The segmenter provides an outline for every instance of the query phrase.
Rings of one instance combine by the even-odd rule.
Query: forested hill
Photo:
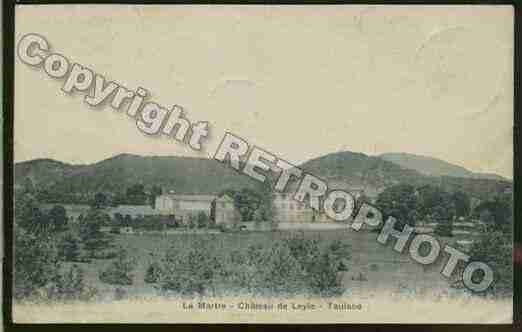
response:
[[[214,193],[231,188],[236,189],[257,186],[255,181],[214,160],[210,159],[171,156],[163,157],[149,157],[126,154],[122,154],[90,165],[73,165],[48,159],[39,159],[15,164],[15,186],[22,186],[30,180],[37,188],[56,193],[65,193],[122,192],[134,184],[142,184],[146,187],[159,186],[166,190],[188,193]],[[512,182],[492,179],[482,179],[442,176],[429,176],[378,157],[346,151],[327,155],[313,159],[301,165],[304,170],[327,181],[332,185],[345,184],[349,187],[363,187],[367,190],[377,192],[394,184],[406,183],[418,186],[426,184],[440,185],[448,191],[462,190],[478,198],[489,198],[494,194],[503,192],[512,187]]]
[[[488,179],[481,179],[466,177],[442,176],[431,176],[423,174],[414,169],[410,169],[376,156],[368,156],[364,154],[345,151],[330,154],[310,160],[302,165],[303,169],[331,183],[336,184],[342,188],[342,182],[353,188],[363,188],[367,191],[378,192],[389,186],[400,183],[406,183],[416,186],[420,186],[428,184],[440,186],[444,189],[451,192],[460,190],[480,199],[486,199],[503,192],[507,189],[512,189],[512,182],[504,180]]]
[[[506,181],[508,180],[496,174],[473,172],[463,167],[446,162],[446,161],[430,157],[405,153],[386,153],[379,155],[380,158],[394,163],[402,167],[415,170],[425,175],[436,176],[448,176],[465,178],[488,179]]]
[[[165,190],[173,190],[177,192],[204,193],[215,193],[227,188],[240,188],[253,186],[255,182],[248,177],[240,174],[229,167],[211,159],[170,156],[164,157],[149,157],[127,154],[122,154],[93,164],[81,166],[75,166],[59,162],[46,160],[36,160],[15,164],[15,183],[21,185],[29,177],[37,187],[53,191],[70,192],[121,192],[135,184],[144,184],[147,188],[157,184]]]

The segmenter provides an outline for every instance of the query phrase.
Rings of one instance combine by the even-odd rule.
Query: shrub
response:
[[[329,245],[328,250],[330,254],[334,255],[337,259],[342,260],[344,259],[349,260],[351,257],[351,247],[350,245],[339,240],[335,240]]]
[[[161,280],[161,289],[173,291],[182,294],[195,294],[193,293],[203,294],[206,288],[211,286],[214,275],[221,267],[215,256],[206,250],[205,242],[201,241],[195,241],[193,246],[185,250],[179,250],[172,248],[167,251],[165,258],[165,263],[162,269],[164,273]]]
[[[340,272],[344,272],[348,271],[348,267],[346,265],[343,261],[340,261],[337,269]]]
[[[58,259],[58,253],[51,240],[51,238],[41,234],[37,235],[26,231],[19,227],[15,227],[14,246],[14,277],[13,275],[14,285],[13,296],[16,298],[22,298],[31,296],[35,294],[37,290],[45,287],[51,282],[57,278],[60,265]]]
[[[60,259],[68,262],[77,261],[79,257],[80,253],[79,239],[72,234],[68,233],[61,239],[58,245],[58,255]]]
[[[318,241],[306,239],[302,236],[281,240],[276,240],[270,244],[264,246],[251,244],[246,248],[239,250],[227,250],[221,247],[217,249],[215,241],[195,241],[187,248],[179,248],[173,247],[169,249],[161,266],[162,273],[159,279],[159,287],[164,291],[170,291],[181,294],[244,294],[277,295],[300,294],[313,294],[323,296],[329,296],[341,294],[343,290],[338,277],[338,271],[348,269],[343,261],[349,259],[348,246],[342,243],[335,243],[329,246],[320,247]],[[153,269],[149,266],[150,274],[153,275]]]
[[[189,214],[188,217],[187,227],[190,229],[195,229],[197,226],[197,219],[196,215],[193,214]]]
[[[124,249],[120,248],[114,261],[104,270],[100,272],[99,277],[100,281],[110,284],[117,285],[133,285],[133,276],[132,272],[134,269],[135,264],[135,260],[129,257],[127,253]]]
[[[152,262],[147,269],[144,280],[147,283],[156,283],[160,281],[161,275],[161,267],[159,263],[157,262]]]
[[[492,231],[489,229],[485,229],[477,241],[474,242],[470,250],[470,260],[483,262],[489,265],[494,272],[494,281],[491,287],[484,293],[494,293],[498,295],[506,294],[510,295],[513,290],[513,265],[512,254],[513,244],[511,234],[506,234],[501,231]]]
[[[100,211],[96,210],[90,210],[87,215],[82,221],[79,226],[79,231],[80,237],[82,241],[84,249],[88,251],[92,257],[94,256],[96,251],[104,249],[108,247],[110,243],[110,237],[105,234],[101,231],[101,226],[105,224],[110,217],[106,214]]]
[[[124,300],[127,295],[127,291],[124,289],[120,287],[116,287],[114,291],[114,299],[117,300]]]
[[[200,211],[197,215],[197,227],[200,228],[206,228],[209,224],[209,217],[202,211]]]
[[[66,300],[91,300],[97,293],[97,289],[87,286],[84,281],[84,271],[75,264],[63,273],[59,274],[52,284],[47,287],[47,294],[49,299]]]
[[[309,279],[308,281],[313,294],[317,294],[323,296],[329,296],[340,295],[343,291],[340,281],[337,277],[338,267],[339,261],[334,258],[336,257],[327,252],[320,254],[319,259],[313,261],[307,268]]]

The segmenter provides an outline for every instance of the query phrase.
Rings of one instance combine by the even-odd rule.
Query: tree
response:
[[[156,197],[162,195],[163,190],[162,189],[160,186],[154,185],[153,185],[151,190],[151,194],[150,196],[151,200],[151,204],[154,209],[155,207],[155,201]]]
[[[124,218],[122,214],[120,213],[115,213],[114,216],[114,225],[117,226],[123,226],[124,224]]]
[[[52,226],[52,228],[56,231],[60,232],[65,230],[67,226],[68,219],[66,209],[61,205],[54,205],[48,214],[49,221]]]
[[[61,260],[68,261],[77,261],[80,253],[79,239],[70,233],[69,233],[63,236],[58,245],[58,255]]]
[[[370,204],[372,203],[370,198],[363,193],[361,193],[361,195],[356,199],[355,203],[355,207],[353,211],[352,217],[355,217],[360,208],[361,208],[363,204]]]
[[[228,189],[221,192],[220,194],[226,194],[234,200],[234,207],[239,213],[241,221],[264,220],[273,220],[274,216],[274,210],[273,202],[274,196],[271,184],[272,181],[267,177],[264,183],[254,188],[244,188],[238,191],[233,189]]]
[[[513,197],[509,194],[502,194],[496,196],[491,200],[483,202],[476,207],[474,211],[474,215],[479,215],[483,221],[506,233],[511,233],[513,226]]]
[[[27,193],[15,194],[15,204],[14,217],[16,226],[22,227],[27,231],[33,233],[49,232],[49,221],[46,215],[40,210],[38,201],[36,199],[33,195]]]
[[[115,192],[112,202],[111,206],[116,206],[124,204],[128,203],[127,202],[126,194],[123,192],[117,192],[116,194]]]
[[[22,189],[25,193],[34,194],[36,193],[36,190],[32,180],[30,177],[25,177],[22,183]]]
[[[263,219],[271,222],[275,224],[275,208],[273,202],[275,196],[273,190],[273,180],[268,176],[261,186],[260,192],[262,200],[259,208],[260,208],[262,213]]]
[[[405,224],[413,226],[415,223],[415,211],[418,207],[418,199],[415,192],[415,188],[413,186],[406,184],[398,184],[387,188],[382,192],[379,195],[376,202],[376,206],[382,211],[384,219],[390,216],[392,216],[397,219],[397,224],[400,228]]]
[[[480,221],[487,225],[493,225],[494,223],[494,219],[492,213],[487,209],[485,209],[481,211],[479,217]]]
[[[456,215],[458,217],[465,217],[469,215],[470,211],[470,205],[471,207],[470,199],[468,195],[461,191],[457,191],[452,194],[452,199],[454,203]]]
[[[513,288],[513,261],[512,256],[513,248],[513,244],[511,235],[498,230],[493,231],[487,228],[484,228],[476,241],[474,241],[469,252],[470,256],[470,261],[477,261],[485,263],[494,271],[494,282],[490,288],[486,293],[496,293],[497,296],[503,293],[512,294]]]
[[[249,188],[245,188],[238,192],[237,192],[234,198],[234,205],[238,210],[241,216],[242,221],[249,221],[253,220],[254,213],[260,206],[262,202],[262,197],[259,192]]]
[[[146,203],[147,197],[147,196],[144,189],[144,185],[142,184],[136,184],[129,187],[126,191],[126,204],[142,205]]]
[[[100,229],[103,224],[104,224],[109,216],[99,210],[94,209],[89,211],[87,215],[84,218],[80,225],[80,236],[85,248],[85,249],[89,251],[91,258],[95,255],[95,250],[102,249],[108,247],[109,241],[107,237]]]
[[[421,216],[433,219],[438,222],[440,221],[453,220],[456,213],[456,210],[454,201],[454,197],[439,187],[431,185],[426,185],[418,188],[419,198],[419,206],[418,210]]]
[[[128,214],[126,214],[123,221],[123,225],[127,227],[130,226],[132,226],[133,222],[132,217]]]
[[[51,283],[48,288],[48,296],[53,299],[62,300],[88,300],[95,296],[98,290],[86,285],[84,277],[84,271],[74,263],[70,268],[59,275],[54,282]]]
[[[106,195],[100,192],[99,192],[95,194],[94,198],[93,207],[96,209],[101,209],[107,206],[108,206],[108,200]]]
[[[100,281],[110,284],[115,285],[133,285],[133,277],[134,277],[132,273],[136,264],[135,259],[129,256],[127,252],[123,248],[119,248],[117,256],[109,266],[104,270],[100,272],[99,277]]]
[[[187,223],[188,228],[192,229],[196,228],[197,224],[197,216],[191,213],[191,214],[188,215],[188,225]]]
[[[258,209],[254,211],[253,218],[253,220],[257,223],[265,221],[264,217],[263,212],[259,207]]]
[[[40,233],[32,233],[19,226],[15,226],[14,231],[14,295],[15,298],[24,298],[35,294],[37,290],[44,287],[57,278],[60,265],[58,259],[57,250],[50,236]]]
[[[208,227],[209,223],[209,219],[207,215],[203,211],[199,211],[197,215],[197,224],[198,228],[203,228]]]
[[[152,262],[147,269],[146,274],[144,280],[147,283],[155,283],[160,281],[161,275],[161,267],[159,263],[157,262]]]

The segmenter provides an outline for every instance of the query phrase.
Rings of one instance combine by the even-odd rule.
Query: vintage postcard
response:
[[[137,5],[17,5],[15,27],[13,140],[14,184],[12,318],[15,323],[511,323],[513,318],[513,185],[514,11],[512,6],[330,6]]]

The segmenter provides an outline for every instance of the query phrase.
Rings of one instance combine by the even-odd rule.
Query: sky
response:
[[[96,162],[116,154],[212,156],[226,130],[294,164],[329,153],[347,150],[369,154],[404,152],[434,157],[480,172],[493,172],[512,179],[513,147],[513,12],[510,6],[243,6],[212,6],[40,5],[16,7],[16,44],[26,33],[38,33],[48,40],[53,51],[133,90],[142,87],[151,92],[148,99],[166,107],[181,104],[189,121],[209,121],[211,135],[203,142],[204,151],[196,152],[171,138],[146,136],[139,131],[134,120],[110,107],[91,108],[83,100],[85,93],[79,91],[70,96],[61,91],[64,80],[49,77],[42,68],[33,68],[15,59],[14,161],[44,158],[79,164]]]

